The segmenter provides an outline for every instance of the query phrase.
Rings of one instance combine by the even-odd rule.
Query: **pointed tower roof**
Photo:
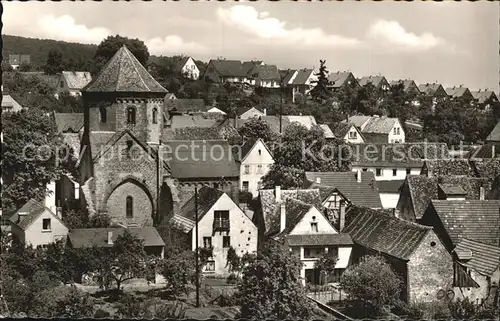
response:
[[[157,82],[148,72],[137,59],[128,49],[125,45],[120,48],[104,67],[98,76],[83,89],[84,92],[102,92],[153,93],[167,93],[168,91]]]

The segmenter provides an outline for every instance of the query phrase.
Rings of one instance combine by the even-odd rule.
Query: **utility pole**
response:
[[[285,88],[284,79],[288,74],[291,71],[288,68],[285,74],[280,74],[280,131],[279,131],[281,135],[282,131],[282,124],[283,106],[283,92]],[[293,87],[292,89],[292,97],[293,95]]]
[[[195,190],[195,217],[196,225],[195,223],[196,243],[196,250],[195,254],[196,262],[196,307],[200,307],[199,300],[199,290],[200,286],[199,273],[199,254],[198,233],[198,189],[196,185]]]

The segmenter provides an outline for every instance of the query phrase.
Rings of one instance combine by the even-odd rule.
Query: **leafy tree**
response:
[[[322,102],[332,97],[331,92],[329,88],[330,82],[328,78],[328,71],[325,64],[327,60],[320,60],[320,65],[319,72],[314,75],[318,77],[313,83],[315,84],[314,88],[309,92],[313,100],[320,101]]]
[[[328,281],[328,276],[332,274],[338,261],[338,257],[336,253],[335,252],[330,250],[331,251],[326,252],[320,257],[318,261],[315,262],[315,268],[319,270],[326,278],[327,283]]]
[[[63,61],[63,57],[62,52],[56,49],[51,49],[48,54],[46,63],[44,67],[44,72],[47,74],[52,75],[57,74],[62,72],[64,67]]]
[[[262,139],[266,143],[272,142],[276,138],[275,135],[266,122],[256,117],[249,119],[243,126],[237,129],[239,133],[244,139],[251,140]]]
[[[27,111],[22,111],[18,113],[10,113],[3,115],[4,140],[3,151],[3,179],[4,187],[2,196],[4,209],[6,212],[15,210],[26,203],[30,198],[43,199],[47,192],[46,186],[50,181],[55,180],[62,174],[74,168],[75,158],[57,154],[58,148],[64,154],[61,150],[68,150],[66,145],[62,142],[62,137],[56,133],[55,124],[50,116],[37,109],[31,109]]]
[[[186,250],[176,247],[172,247],[167,251],[165,251],[165,259],[159,264],[160,272],[166,280],[168,288],[171,290],[174,296],[183,293],[187,293],[188,288],[187,286],[194,278],[196,271],[193,263],[195,260],[193,251]]]
[[[144,42],[138,39],[133,39],[118,35],[114,36],[109,36],[100,43],[97,48],[95,53],[94,60],[96,70],[93,72],[99,72],[102,68],[114,55],[123,45],[126,45],[127,47],[144,67],[147,67],[148,61],[150,55],[147,47]]]
[[[11,65],[7,62],[6,61],[2,61],[1,66],[3,72],[8,72],[13,71],[13,69]]]
[[[300,259],[287,250],[274,243],[269,243],[254,259],[253,257],[243,269],[243,275],[238,287],[241,305],[241,318],[264,319],[298,319],[302,320],[310,317],[312,308],[306,297],[305,292],[300,279],[300,272],[302,265]]]
[[[284,189],[296,188],[302,185],[304,180],[305,171],[304,170],[288,166],[284,166],[279,164],[273,164],[268,172],[262,179],[264,188],[274,188],[274,186],[280,186]]]
[[[399,303],[402,284],[401,280],[391,267],[383,258],[375,256],[367,256],[364,260],[357,264],[347,268],[342,277],[340,282],[340,286],[348,295],[352,299],[362,301],[369,305],[376,313],[381,313],[384,307],[394,307]]]

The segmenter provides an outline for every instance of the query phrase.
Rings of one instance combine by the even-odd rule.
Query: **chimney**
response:
[[[275,198],[277,203],[281,203],[281,186],[275,186]]]
[[[483,186],[480,186],[479,191],[479,200],[485,200],[485,191]]]
[[[341,201],[340,205],[339,220],[339,233],[341,233],[344,228],[345,222],[345,212],[346,206],[344,201]]]
[[[321,178],[320,177],[316,177],[316,182],[317,184],[321,184]]]
[[[361,171],[358,169],[356,172],[356,179],[358,183],[361,183],[362,180],[361,175]]]
[[[107,234],[107,243],[108,245],[112,245],[113,244],[113,240],[112,239],[113,233],[112,231],[108,231]]]
[[[286,223],[286,212],[285,203],[281,203],[283,204],[280,204],[280,234],[285,229]]]

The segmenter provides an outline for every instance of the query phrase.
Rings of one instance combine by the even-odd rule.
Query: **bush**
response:
[[[253,196],[251,192],[245,191],[240,191],[239,196],[239,202],[242,203],[246,204],[250,204],[253,198]]]
[[[97,309],[94,315],[94,318],[106,318],[110,317],[110,313],[109,312],[102,309]]]
[[[474,303],[467,298],[463,299],[457,299],[456,301],[448,303],[448,307],[450,311],[453,318],[460,319],[469,319],[474,317],[476,310]]]
[[[235,273],[231,273],[227,278],[227,283],[230,284],[236,284],[238,282],[238,278],[236,274]]]

